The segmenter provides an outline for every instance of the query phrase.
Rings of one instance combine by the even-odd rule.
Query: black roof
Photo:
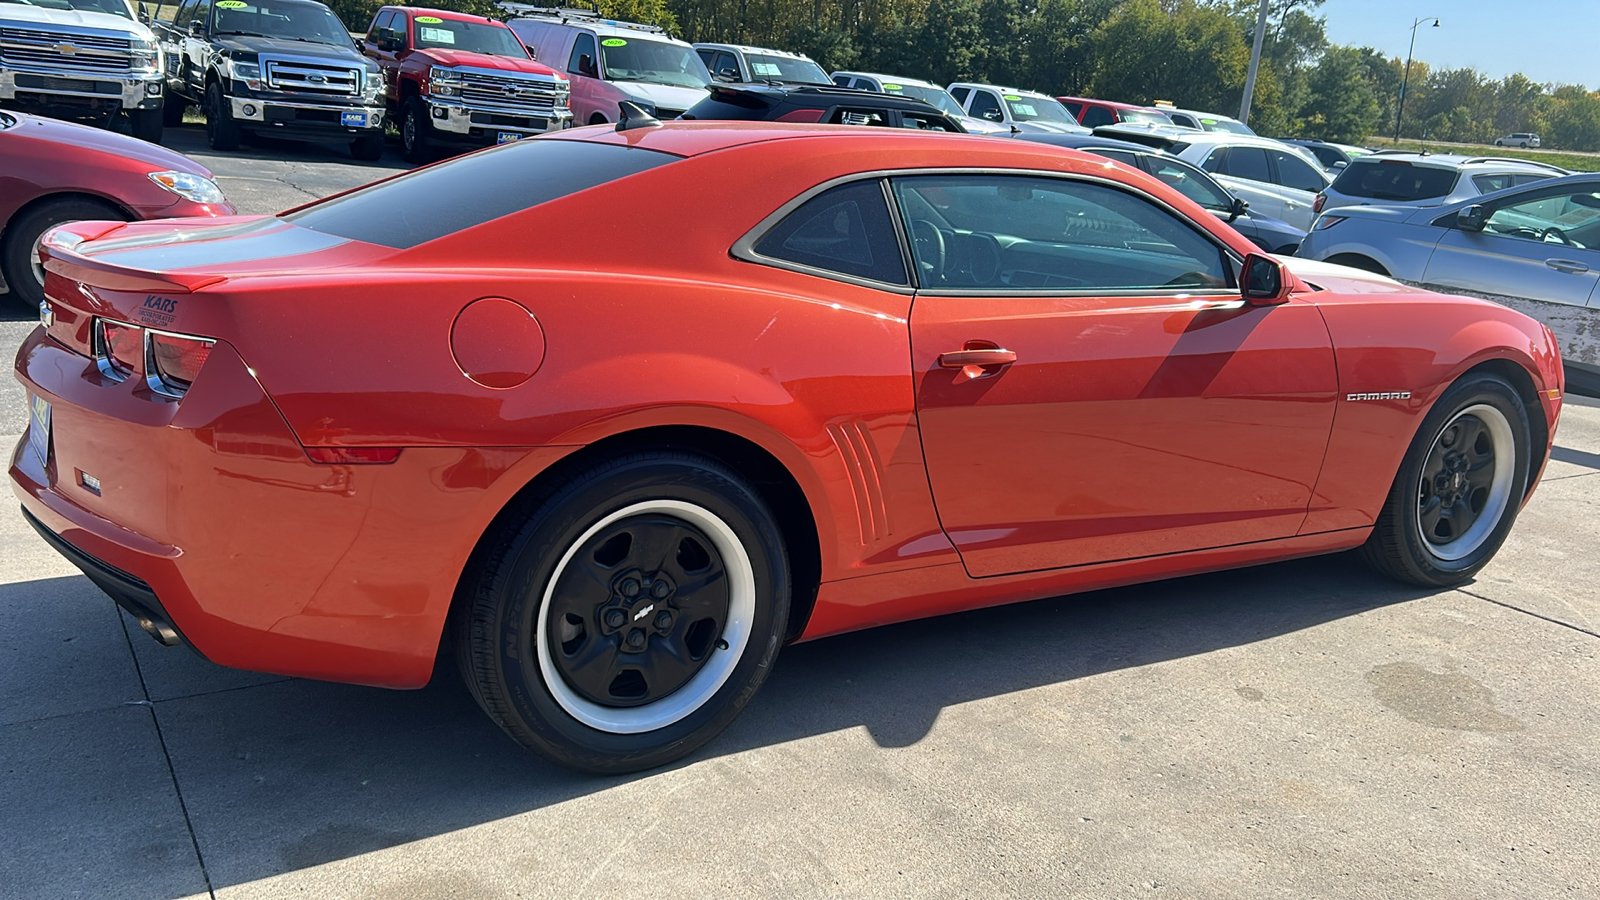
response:
[[[740,99],[765,101],[769,106],[782,102],[791,107],[810,108],[830,108],[844,101],[855,107],[926,112],[939,110],[925,101],[912,97],[834,86],[764,83],[713,85],[710,90],[712,98],[735,102]]]

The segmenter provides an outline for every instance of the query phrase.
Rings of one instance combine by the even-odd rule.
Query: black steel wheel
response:
[[[1362,549],[1366,559],[1382,572],[1411,583],[1431,587],[1463,583],[1490,561],[1509,532],[1527,489],[1531,434],[1528,411],[1517,391],[1499,375],[1475,371],[1451,386],[1438,400],[1413,439],[1372,534]]]
[[[615,773],[654,767],[693,752],[728,725],[764,682],[781,644],[789,607],[788,563],[779,528],[758,493],[735,473],[716,462],[683,453],[659,452],[620,457],[575,476],[526,513],[514,517],[477,553],[452,626],[464,678],[486,712],[519,743],[561,764],[581,771]]]
[[[402,109],[402,117],[400,127],[403,158],[409,163],[429,163],[434,152],[430,138],[431,125],[426,104],[420,97],[413,96],[406,101]]]
[[[160,144],[164,127],[164,113],[162,109],[126,110],[129,123],[130,132],[133,137],[152,143]]]

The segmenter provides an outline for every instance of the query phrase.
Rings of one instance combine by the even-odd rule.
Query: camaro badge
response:
[[[1411,392],[1407,391],[1399,392],[1357,393],[1351,393],[1346,396],[1347,401],[1382,400],[1402,400],[1411,398]]]

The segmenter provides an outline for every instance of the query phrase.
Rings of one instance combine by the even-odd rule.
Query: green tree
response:
[[[1549,145],[1571,150],[1588,151],[1600,150],[1600,92],[1590,92],[1580,85],[1559,85],[1550,94],[1550,112],[1542,136]]]
[[[1301,110],[1302,130],[1306,136],[1347,143],[1361,143],[1379,127],[1379,105],[1372,85],[1365,75],[1361,51],[1354,48],[1336,46],[1325,50],[1318,64],[1307,74],[1308,100]]]
[[[1097,97],[1128,102],[1150,102],[1156,99],[1170,100],[1182,107],[1221,112],[1235,110],[1240,102],[1250,53],[1233,19],[1221,9],[1198,5],[1190,0],[1172,0],[1165,6],[1156,0],[1127,0],[1091,35],[1090,42],[1099,52],[1090,88]]]

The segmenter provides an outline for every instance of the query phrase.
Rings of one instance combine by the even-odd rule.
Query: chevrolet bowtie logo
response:
[[[52,49],[56,52],[67,56],[75,55],[79,50],[78,46],[68,43],[55,44]]]

